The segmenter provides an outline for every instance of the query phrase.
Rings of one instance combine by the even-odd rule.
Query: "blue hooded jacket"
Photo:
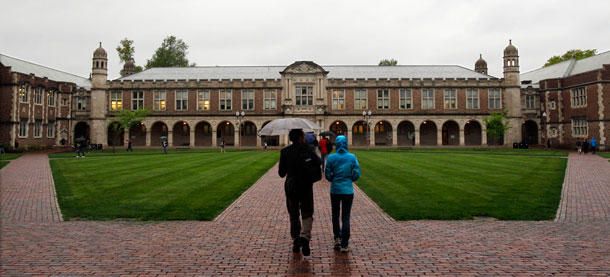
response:
[[[336,153],[329,156],[326,163],[325,170],[325,176],[327,180],[331,182],[330,191],[331,194],[353,194],[354,192],[352,182],[356,181],[360,176],[360,169],[356,156],[348,152],[347,147],[347,140],[345,136],[338,136],[335,141]]]
[[[596,142],[595,138],[592,138],[590,142],[590,145],[593,147],[597,146],[597,140]]]

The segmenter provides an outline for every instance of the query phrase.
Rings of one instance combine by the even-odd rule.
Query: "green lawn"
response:
[[[474,154],[497,155],[513,155],[536,156],[550,156],[567,157],[569,153],[562,151],[553,150],[531,149],[520,149],[498,148],[497,149],[492,147],[493,148],[426,148],[404,149],[375,149],[375,151],[386,151],[395,152],[397,151],[411,153],[434,153],[445,154],[449,153],[458,154]]]
[[[23,155],[23,154],[8,153],[6,154],[1,154],[0,156],[0,160],[12,160],[17,158]]]
[[[7,165],[8,165],[9,162],[7,161],[0,161],[0,169]]]
[[[56,186],[59,203],[65,220],[105,220],[128,218],[142,220],[212,220],[248,188],[274,164],[279,160],[279,151],[235,151],[222,154],[215,151],[204,153],[186,153],[178,155],[149,154],[145,155],[128,155],[112,157],[88,157],[84,159],[55,159],[50,161]]]
[[[517,156],[511,155],[461,154],[449,152],[441,153],[423,153],[404,151],[361,151],[354,151],[360,162],[362,173],[361,179],[356,182],[363,191],[391,216],[397,220],[432,219],[470,219],[474,216],[487,216],[505,220],[548,220],[554,218],[559,202],[567,159],[562,158]]]
[[[610,159],[610,152],[597,152],[595,153],[604,158],[606,158]]]
[[[117,148],[114,154],[110,148],[105,149],[102,151],[96,151],[86,152],[86,157],[112,156],[122,156],[145,155],[155,155],[162,154],[163,152],[162,148],[156,149],[138,149],[131,152],[126,152],[124,147],[120,148]],[[217,153],[221,151],[218,149],[168,149],[168,154],[182,154],[205,153]],[[49,154],[49,158],[75,158],[77,152],[65,152],[61,153],[57,153]],[[236,151],[238,150],[227,150],[227,152]]]

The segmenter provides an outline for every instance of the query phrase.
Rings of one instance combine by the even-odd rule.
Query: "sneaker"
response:
[[[301,237],[300,239],[301,251],[304,257],[305,256],[309,256],[311,251],[310,248],[309,244],[309,240],[307,238]]]
[[[335,238],[334,243],[334,250],[338,250],[337,251],[341,249],[341,238]]]
[[[300,252],[301,244],[300,246],[300,241],[298,238],[293,241],[292,252],[294,253],[298,253]]]
[[[76,158],[79,158],[79,156],[76,156]]]
[[[341,247],[341,252],[343,253],[347,253],[351,251],[352,250],[348,247]]]

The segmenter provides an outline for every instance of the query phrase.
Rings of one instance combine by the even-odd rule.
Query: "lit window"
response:
[[[47,125],[47,137],[50,138],[54,138],[55,136],[55,121],[49,121]]]
[[[122,92],[117,92],[113,91],[112,93],[111,91],[111,110],[115,111],[122,110]]]
[[[343,90],[333,90],[332,93],[332,109],[335,110],[344,110],[345,108],[345,91]]]
[[[30,88],[31,88],[29,84],[28,84],[21,86],[19,89],[19,101],[22,103],[28,103],[28,98],[30,90]]]
[[[51,90],[47,92],[47,105],[50,106],[55,106],[55,91]]]
[[[22,138],[27,137],[27,131],[28,123],[28,119],[25,119],[21,118],[19,124],[19,137]]]
[[[144,92],[142,91],[134,91],[136,92],[132,92],[132,110],[139,110],[144,108]]]
[[[584,87],[579,87],[581,88],[572,89],[571,92],[571,104],[573,108],[586,107],[587,105],[587,98],[586,91]]]
[[[197,109],[200,110],[210,110],[210,92],[208,91],[198,91],[197,102]]]
[[[153,94],[153,110],[157,111],[166,110],[166,92],[164,91],[154,91]]]
[[[572,136],[575,137],[587,137],[588,135],[588,125],[587,118],[583,117],[579,118],[572,118]]]
[[[446,89],[444,92],[444,108],[447,109],[457,109],[457,103],[456,94],[456,90],[454,89]]]
[[[276,109],[277,101],[277,92],[274,90],[265,90],[264,93],[264,109],[267,110],[274,110]]]
[[[377,91],[377,109],[380,110],[385,110],[389,109],[390,105],[389,90],[387,89],[382,89]]]
[[[176,110],[181,110],[186,111],[188,108],[188,91],[176,91]]]
[[[434,90],[430,89],[423,89],[422,92],[422,109],[434,109],[435,107],[435,105]]]
[[[254,91],[248,90],[246,91],[242,91],[241,96],[242,106],[242,110],[253,110],[254,108]]]
[[[412,103],[412,93],[411,89],[401,89],[399,93],[400,93],[399,105],[399,109],[411,109],[413,108]]]
[[[232,93],[230,90],[224,91],[226,90],[221,90],[219,93],[219,106],[221,111],[227,111],[232,110]]]
[[[469,109],[479,109],[479,94],[478,90],[474,89],[467,89],[466,92],[466,108]]]
[[[313,105],[313,87],[296,87],[296,91],[295,98],[297,107],[298,106],[309,106]]]
[[[355,90],[354,103],[354,109],[359,110],[364,110],[368,108],[367,91],[368,90]]]
[[[501,109],[501,91],[498,89],[490,89],[489,92],[489,98],[488,96],[489,102],[489,109]]]
[[[40,104],[40,106],[43,102],[43,90],[45,90],[41,87],[37,87],[36,89],[35,87],[34,98],[34,104]]]

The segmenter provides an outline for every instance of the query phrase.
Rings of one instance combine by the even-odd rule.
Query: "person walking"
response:
[[[85,158],[85,151],[86,143],[82,141],[78,142],[77,143],[77,147],[78,149],[77,156],[75,157],[80,158],[81,156],[82,153],[82,158]]]
[[[550,149],[551,147],[551,139],[549,139],[551,138],[547,139],[547,148]]]
[[[6,154],[4,147],[4,142],[1,142],[0,140],[0,154]]]
[[[321,160],[314,152],[313,147],[305,143],[305,135],[302,129],[292,129],[289,133],[289,138],[292,144],[282,149],[280,157],[278,174],[282,178],[286,177],[284,186],[287,210],[289,214],[290,222],[290,233],[292,240],[292,251],[295,253],[301,252],[304,256],[309,256],[311,252],[310,245],[314,209],[313,186],[313,181],[306,167],[309,166],[313,167],[317,166],[317,172],[320,173]]]
[[[350,231],[350,221],[351,211],[354,195],[353,183],[360,177],[360,168],[356,156],[348,152],[347,145],[347,138],[344,136],[338,136],[335,140],[336,153],[329,156],[326,164],[325,175],[326,179],[331,182],[330,189],[332,220],[334,239],[334,249],[346,253],[350,251],[349,245]],[[341,225],[338,219],[341,218]]]
[[[319,141],[318,146],[319,149],[321,154],[322,167],[322,171],[326,170],[325,169],[325,164],[327,155],[328,157],[329,151],[328,146],[330,143],[330,141],[325,137],[327,136],[323,136],[323,138]]]
[[[224,153],[225,151],[225,142],[223,138],[220,143],[221,151],[221,153]]]
[[[593,155],[594,153],[595,155],[596,150],[597,142],[595,138],[593,136],[592,139],[590,141],[590,147]]]
[[[165,139],[162,141],[162,145],[164,154],[168,154],[167,153],[168,142],[167,139]]]
[[[585,139],[582,145],[582,148],[585,155],[588,154],[589,147],[589,143],[588,143],[587,139]]]
[[[127,152],[131,151],[132,152],[133,152],[132,145],[132,140],[130,139],[127,140],[128,146],[128,147],[126,151]]]
[[[582,154],[582,143],[580,139],[581,138],[578,138],[576,144],[576,146],[578,154]]]

